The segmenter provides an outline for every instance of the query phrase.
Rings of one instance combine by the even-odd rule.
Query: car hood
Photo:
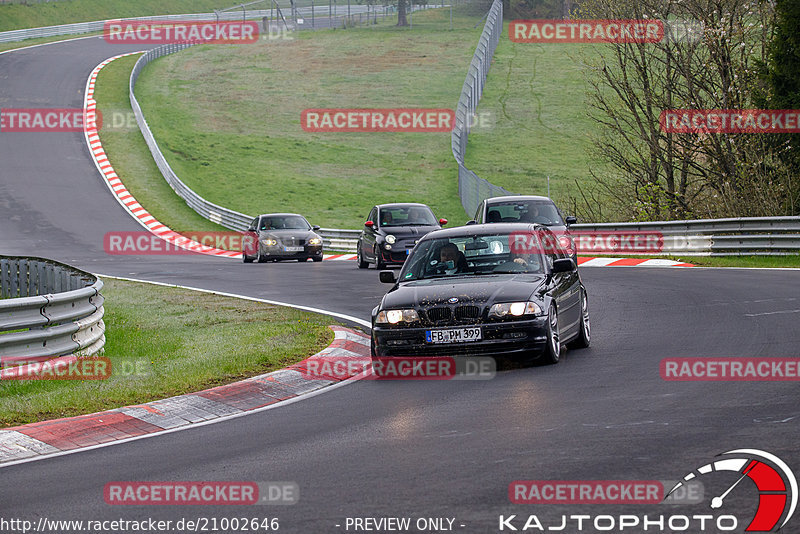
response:
[[[400,226],[396,227],[383,227],[379,230],[385,235],[390,234],[400,238],[405,238],[418,236],[421,237],[432,231],[440,229],[440,226]]]
[[[446,306],[470,304],[479,305],[489,305],[500,302],[527,301],[544,281],[545,275],[541,274],[520,273],[514,274],[482,275],[473,277],[441,278],[408,282],[400,284],[385,294],[380,309],[427,308],[441,305]],[[457,298],[458,302],[447,302],[452,298]]]
[[[292,238],[301,239],[309,239],[318,235],[311,230],[293,229],[280,229],[278,230],[263,230],[259,231],[259,238],[265,238],[270,237],[278,239]]]

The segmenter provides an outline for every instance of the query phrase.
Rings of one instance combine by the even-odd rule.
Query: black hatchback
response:
[[[429,232],[440,229],[447,223],[447,219],[436,219],[430,207],[424,204],[414,203],[394,203],[373,206],[360,234],[357,245],[357,263],[359,268],[368,268],[370,263],[375,263],[379,270],[388,265],[402,265],[417,242]]]

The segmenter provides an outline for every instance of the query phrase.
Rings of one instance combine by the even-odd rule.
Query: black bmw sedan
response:
[[[302,215],[290,213],[261,214],[252,221],[246,233],[251,238],[244,240],[245,245],[242,253],[243,263],[250,263],[256,260],[260,263],[288,259],[322,261],[323,257],[323,239],[316,232],[321,227],[310,225]]]
[[[495,223],[467,226],[431,232],[421,239],[396,278],[394,271],[381,271],[381,281],[394,284],[372,313],[372,354],[374,358],[400,356],[512,355],[528,363],[540,359],[548,363],[558,363],[562,344],[575,348],[588,347],[590,340],[590,328],[587,293],[574,262],[560,244],[557,236],[545,226],[537,224],[530,225]]]
[[[361,232],[357,245],[357,263],[359,268],[366,268],[373,262],[379,270],[388,265],[402,265],[410,252],[420,238],[431,231],[440,229],[442,225],[447,224],[447,219],[436,219],[431,209],[426,204],[410,203],[379,204],[373,207]]]

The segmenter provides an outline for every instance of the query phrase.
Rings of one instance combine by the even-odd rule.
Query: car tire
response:
[[[551,305],[548,313],[547,326],[547,341],[546,346],[542,355],[542,362],[545,364],[555,364],[560,361],[561,351],[560,335],[558,325],[558,314],[555,306]]]
[[[324,259],[323,258],[320,254],[320,256],[315,256],[311,258],[313,262],[320,262]]]
[[[252,263],[254,260],[254,258],[247,256],[243,251],[242,253],[242,257],[243,263]]]
[[[361,248],[361,247],[360,243],[357,248],[357,265],[359,269],[365,269],[369,267],[369,263],[368,262],[364,260]]]
[[[259,254],[258,254],[257,262],[260,263],[265,263],[269,260],[268,259],[266,256]]]
[[[379,249],[376,249],[375,253],[376,261],[376,269],[380,271],[385,269],[386,265],[381,258],[381,253]]]
[[[585,291],[582,291],[581,300],[581,311],[580,328],[578,337],[571,342],[567,343],[567,347],[571,349],[578,349],[590,347],[591,331],[588,308],[588,299]]]
[[[305,262],[309,260],[311,258],[298,258],[297,262]]]

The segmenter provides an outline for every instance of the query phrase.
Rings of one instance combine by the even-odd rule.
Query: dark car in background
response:
[[[545,225],[559,237],[563,248],[567,251],[577,264],[577,251],[574,240],[570,234],[569,229],[570,225],[577,223],[577,218],[572,216],[564,216],[552,200],[548,197],[528,195],[530,196],[507,196],[490,198],[481,202],[473,218],[474,223],[533,223]]]
[[[429,232],[440,228],[447,223],[446,219],[436,219],[430,207],[424,204],[414,203],[393,203],[374,206],[370,212],[359,237],[357,245],[357,263],[359,268],[368,268],[370,263],[375,263],[379,270],[388,265],[402,265],[418,240]]]
[[[590,329],[587,293],[574,262],[559,244],[558,238],[546,225],[501,224],[467,226],[431,232],[423,238],[412,252],[396,278],[394,271],[381,271],[381,282],[394,284],[372,313],[371,345],[373,358],[405,356],[509,355],[527,363],[540,359],[547,363],[558,363],[562,344],[577,348],[590,346]]]
[[[302,215],[291,213],[274,213],[261,215],[253,220],[245,234],[251,239],[245,239],[242,253],[243,263],[250,263],[256,260],[260,263],[271,261],[293,259],[306,262],[309,258],[316,262],[323,260],[323,238],[316,233],[320,226],[312,226]]]

